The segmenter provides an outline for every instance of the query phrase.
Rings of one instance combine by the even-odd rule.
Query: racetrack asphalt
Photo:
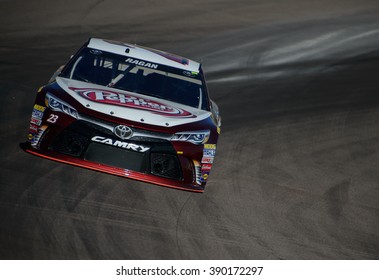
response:
[[[34,1],[0,0],[0,154],[0,259],[379,259],[379,171],[379,2],[346,0],[228,1],[224,0],[198,1],[177,4],[174,0],[156,1],[56,1],[38,0]],[[18,146],[25,140],[36,91],[89,37],[98,37],[140,44],[182,55],[202,62],[209,86],[211,96],[219,105],[223,123],[214,166],[205,193],[199,194],[169,189],[57,163],[26,154]]]

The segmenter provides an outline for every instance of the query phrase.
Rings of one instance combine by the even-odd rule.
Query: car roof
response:
[[[88,47],[91,48],[122,55],[127,57],[131,57],[137,60],[147,61],[168,66],[185,70],[193,72],[200,72],[200,63],[189,59],[165,52],[141,46],[110,40],[95,38],[91,38],[88,43]]]

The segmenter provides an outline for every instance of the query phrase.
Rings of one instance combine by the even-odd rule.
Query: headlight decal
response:
[[[78,113],[73,107],[56,97],[50,93],[47,93],[45,98],[45,102],[48,107],[52,110],[55,111],[62,112],[75,118],[78,119]]]
[[[209,140],[210,132],[209,130],[206,130],[202,131],[198,131],[180,132],[176,133],[172,136],[171,141],[179,141],[190,142],[194,144],[199,145],[206,143]]]

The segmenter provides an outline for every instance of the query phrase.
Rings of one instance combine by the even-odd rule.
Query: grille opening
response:
[[[67,130],[66,131],[56,138],[53,144],[52,149],[55,151],[65,154],[77,157],[81,155],[84,151],[86,148],[88,144],[88,138],[80,134]]]
[[[176,155],[165,154],[157,153],[151,153],[151,174],[167,178],[180,180],[182,176],[179,161]]]

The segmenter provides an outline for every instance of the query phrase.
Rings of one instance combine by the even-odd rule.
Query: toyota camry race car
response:
[[[46,86],[41,87],[38,91],[31,118],[27,141],[20,146],[27,152],[45,158],[77,166],[164,186],[200,192],[204,190],[214,160],[221,122],[217,106],[209,97],[201,65],[194,61],[164,52],[139,46],[112,41],[92,38],[63,66],[55,73]]]

